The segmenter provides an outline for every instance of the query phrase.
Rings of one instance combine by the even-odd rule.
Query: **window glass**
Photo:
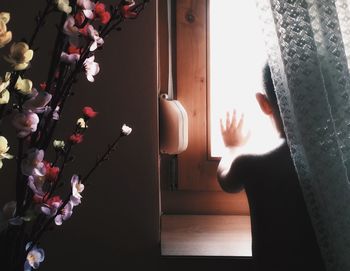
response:
[[[248,146],[253,151],[263,151],[268,148],[276,142],[277,136],[273,128],[271,120],[261,113],[260,109],[255,99],[255,93],[259,91],[262,92],[261,75],[261,70],[267,58],[265,51],[258,15],[254,0],[236,1],[228,0],[210,1],[209,19],[210,43],[209,47],[210,63],[209,73],[210,79],[210,92],[209,96],[210,106],[210,121],[211,157],[220,157],[224,150],[224,146],[221,138],[219,120],[221,118],[225,118],[226,111],[232,112],[233,109],[237,109],[238,115],[244,114],[245,118],[245,130],[251,130],[251,137]]]

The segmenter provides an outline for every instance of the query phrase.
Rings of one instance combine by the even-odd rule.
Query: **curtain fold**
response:
[[[350,174],[350,81],[349,73],[350,47],[350,12],[347,0],[256,0],[261,19],[270,66],[287,139],[305,198],[328,271],[346,271],[350,270],[350,194],[349,174]]]

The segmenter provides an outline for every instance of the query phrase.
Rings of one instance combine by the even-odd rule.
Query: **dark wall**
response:
[[[98,117],[92,121],[84,143],[76,147],[76,161],[67,168],[67,179],[71,172],[85,173],[94,162],[97,154],[102,152],[108,143],[114,140],[124,122],[133,127],[133,133],[122,141],[118,149],[106,163],[101,166],[92,179],[92,185],[87,188],[83,195],[83,203],[77,207],[71,219],[45,236],[41,245],[46,251],[46,259],[42,266],[41,270],[116,270],[125,259],[129,261],[131,256],[137,256],[138,262],[151,259],[151,255],[158,255],[159,231],[157,160],[157,118],[156,65],[156,1],[152,1],[137,20],[126,22],[121,32],[112,33],[107,39],[103,50],[96,55],[96,61],[100,63],[101,71],[96,77],[96,83],[90,83],[82,76],[74,87],[75,94],[69,101],[64,111],[57,136],[68,137],[83,106],[88,105],[93,106],[99,113]],[[34,18],[38,10],[45,4],[45,0],[26,1],[20,0],[0,0],[0,10],[11,12],[12,17],[8,27],[14,34],[14,42],[31,35],[34,25]],[[33,80],[36,87],[41,82],[46,80],[47,66],[55,35],[55,26],[58,16],[53,14],[46,24],[46,29],[39,34],[39,39],[34,48],[39,48],[32,63],[32,69],[24,76]],[[14,198],[13,187],[13,161],[5,162],[5,168],[0,174],[2,186],[0,190],[0,205]],[[1,58],[0,63],[1,76],[9,68]],[[1,55],[8,53],[9,46],[0,50]],[[15,144],[15,140],[9,137],[10,143]]]

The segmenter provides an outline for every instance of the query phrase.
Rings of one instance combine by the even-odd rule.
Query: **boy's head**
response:
[[[272,107],[278,110],[277,95],[276,97],[275,88],[273,82],[269,65],[266,63],[263,68],[262,74],[263,76],[263,85],[266,96]]]
[[[262,93],[258,93],[256,94],[256,98],[262,111],[267,115],[268,115],[273,118],[279,131],[283,131],[282,125],[282,121],[280,115],[275,88],[273,82],[269,65],[266,63],[263,68],[262,75],[262,82],[264,90],[264,94]]]

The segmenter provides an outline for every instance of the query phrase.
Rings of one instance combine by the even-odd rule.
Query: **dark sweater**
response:
[[[294,270],[299,271],[305,270],[320,271],[325,270],[320,252],[299,183],[298,178],[291,157],[288,146],[285,143],[272,152],[262,155],[247,155],[238,157],[231,166],[231,182],[242,182],[247,194],[251,215],[252,239],[252,248],[253,258],[256,264],[257,270],[280,271]]]

